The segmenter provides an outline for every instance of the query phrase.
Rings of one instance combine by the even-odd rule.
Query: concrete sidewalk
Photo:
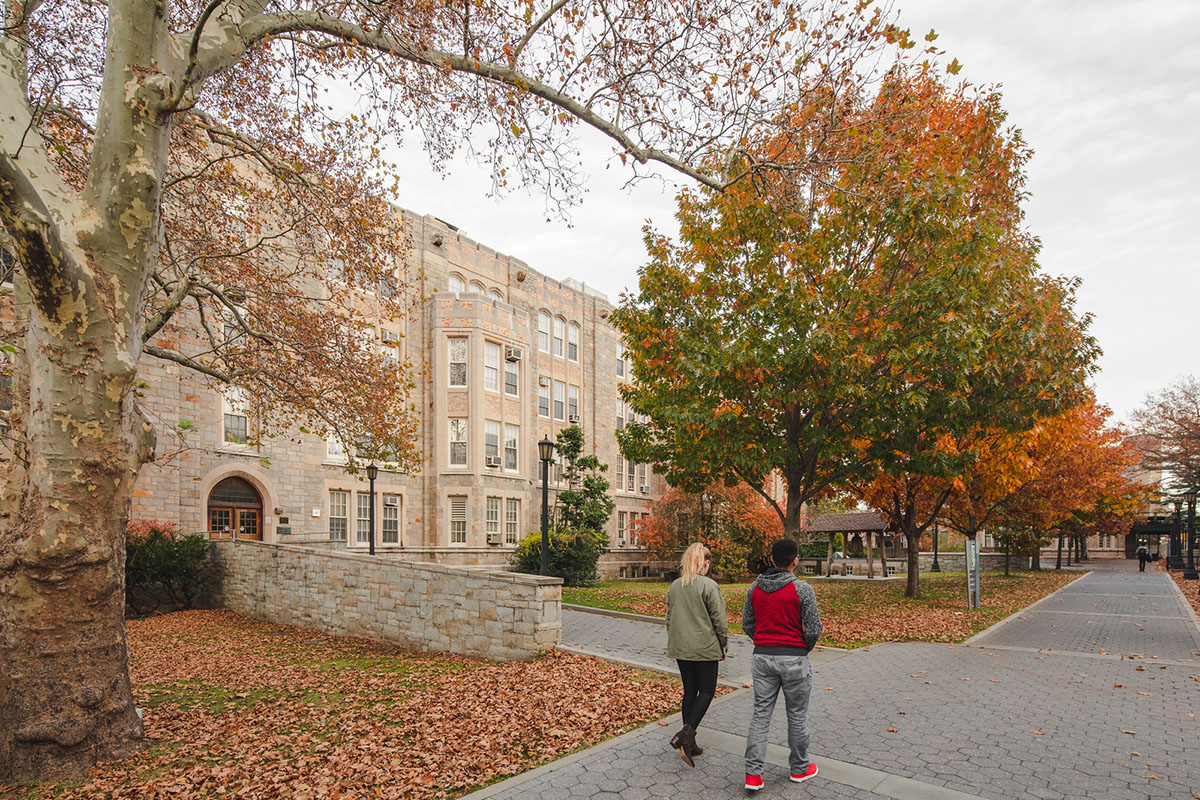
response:
[[[991,630],[971,645],[885,644],[858,651],[816,653],[811,718],[813,729],[812,757],[822,772],[802,786],[786,781],[786,727],[780,702],[772,725],[764,797],[892,798],[896,800],[1035,797],[1075,799],[1187,798],[1200,790],[1200,760],[1190,757],[1200,729],[1200,632],[1168,576],[1119,563],[1094,565],[1097,570]],[[470,798],[558,798],[743,797],[742,749],[751,711],[751,692],[741,689],[715,702],[697,737],[707,750],[690,770],[666,742],[679,725],[678,714],[664,727],[656,723],[473,794]],[[666,632],[659,623],[569,612],[564,613],[564,645],[615,660],[672,669],[662,650]],[[737,683],[745,673],[742,653],[726,662],[725,682]]]

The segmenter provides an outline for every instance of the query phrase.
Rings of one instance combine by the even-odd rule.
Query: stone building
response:
[[[619,456],[615,433],[629,417],[617,387],[630,378],[618,334],[607,320],[614,307],[604,295],[575,280],[557,281],[472,239],[441,219],[410,214],[405,217],[413,243],[412,273],[420,275],[421,300],[402,330],[380,329],[381,344],[394,344],[421,372],[411,398],[419,414],[420,473],[404,474],[381,469],[375,486],[376,551],[406,559],[463,565],[503,563],[521,537],[540,527],[541,491],[537,441],[573,423],[582,426],[587,450],[608,465],[616,508],[607,530],[612,552],[602,561],[602,572],[613,577],[649,575],[654,568],[638,545],[632,522],[644,516],[663,488],[648,464],[628,464]],[[371,500],[366,477],[345,472],[346,456],[340,444],[296,431],[258,446],[242,444],[250,421],[238,402],[211,389],[204,377],[171,363],[144,359],[142,405],[159,428],[160,446],[185,422],[187,446],[174,457],[144,466],[135,487],[132,517],[171,520],[188,529],[280,542],[307,543],[361,550],[367,549]],[[551,504],[561,483],[559,470],[551,468]]]

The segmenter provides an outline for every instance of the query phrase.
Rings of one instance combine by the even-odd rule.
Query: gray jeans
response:
[[[793,656],[753,654],[751,669],[753,682],[754,702],[753,714],[748,731],[745,755],[745,772],[751,775],[763,774],[771,718],[779,692],[783,691],[788,725],[789,763],[791,773],[800,774],[807,769],[809,762],[807,752],[810,739],[808,720],[808,708],[812,685],[813,672],[808,656]]]

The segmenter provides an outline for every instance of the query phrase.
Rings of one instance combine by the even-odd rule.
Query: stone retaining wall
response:
[[[558,644],[561,637],[561,579],[496,571],[473,570],[312,548],[241,540],[213,541],[213,562],[219,577],[216,601],[224,607],[253,618],[319,630],[330,635],[363,637],[388,642],[409,649],[450,652],[496,660],[525,660]]]

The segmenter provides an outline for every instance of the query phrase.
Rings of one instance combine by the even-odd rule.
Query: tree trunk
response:
[[[905,593],[908,598],[920,598],[920,581],[919,558],[920,554],[919,537],[914,531],[903,531],[907,544],[907,566],[908,570]]]
[[[1009,570],[1010,564],[1010,543],[1006,539],[1004,551],[1004,574],[1007,578],[1010,574]]]
[[[1031,559],[1030,566],[1033,571],[1041,571],[1040,557],[1041,547],[1036,545]]]
[[[874,578],[874,566],[871,540],[873,535],[871,532],[864,532],[863,536],[865,545],[868,569],[868,578]]]
[[[828,555],[826,577],[832,577],[832,565],[834,550],[834,535],[832,532],[827,535],[829,536],[828,543]]]
[[[1055,570],[1061,570],[1063,565],[1063,553],[1064,533],[1062,529],[1060,529],[1058,537],[1058,543]]]
[[[137,470],[153,451],[153,431],[136,408],[132,387],[142,349],[141,311],[148,277],[157,261],[160,236],[159,201],[169,138],[169,121],[156,111],[168,86],[160,69],[169,64],[167,19],[151,0],[112,0],[109,5],[108,45],[88,178],[68,214],[48,212],[57,189],[0,150],[0,214],[22,264],[13,300],[27,322],[10,423],[16,440],[13,457],[4,467],[0,509],[0,784],[49,780],[81,773],[100,760],[124,757],[142,747],[143,728],[131,695],[123,611],[125,529]]]
[[[887,568],[887,560],[885,534],[881,532],[878,535],[878,549],[880,557],[881,575],[884,579],[888,577]]]

